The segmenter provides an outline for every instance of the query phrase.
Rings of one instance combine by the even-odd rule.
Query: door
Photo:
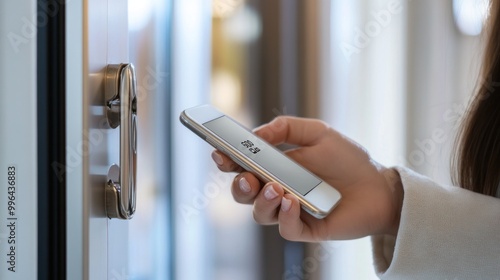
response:
[[[169,60],[171,1],[121,0],[73,0],[66,3],[66,146],[66,234],[66,255],[67,279],[170,279],[173,269],[171,224],[170,157],[169,110],[170,89]],[[107,117],[108,106],[112,110],[116,103],[110,104],[105,95],[109,97],[107,81],[117,81],[106,77],[107,73],[123,63],[134,63],[136,72],[136,107],[130,99],[127,108],[136,112],[136,120],[132,121],[127,117],[119,116],[120,124],[110,123]],[[104,198],[109,179],[117,180],[108,172],[113,164],[119,164],[122,175],[137,174],[136,184],[137,212],[132,214],[135,203],[128,209],[126,201],[135,201],[125,188],[130,185],[120,178],[125,208],[134,218],[127,220],[109,217],[114,209],[106,209],[110,201]],[[136,150],[136,159],[124,159],[123,149],[130,155],[132,145]],[[132,132],[133,138],[124,138],[124,131]],[[131,74],[131,67],[122,68],[123,73]],[[122,84],[135,87],[124,79]],[[129,21],[128,10],[133,14]],[[120,104],[125,104],[122,97]]]
[[[158,1],[134,0],[141,7],[148,6],[149,13],[158,19],[145,18],[150,23],[147,35],[136,25],[132,34],[128,25],[128,1],[116,0],[29,0],[29,1],[0,1],[0,94],[0,265],[0,279],[169,279],[172,272],[170,222],[169,156],[168,105],[170,80],[166,72],[169,66],[169,40],[170,0]],[[142,75],[137,88],[148,98],[143,98],[141,105],[132,106],[134,99],[128,90],[130,102],[120,102],[130,104],[128,112],[141,112],[136,108],[143,106],[145,114],[142,122],[149,125],[144,131],[143,137],[123,138],[124,132],[137,131],[137,114],[128,114],[132,117],[125,128],[122,116],[118,117],[119,124],[109,121],[107,111],[117,109],[117,102],[106,102],[105,72],[120,69],[127,74],[121,84],[134,88],[131,66],[121,67],[130,62],[129,47],[131,35],[155,42],[142,52],[150,55],[150,61],[137,63]],[[140,150],[140,145],[149,145],[140,165],[148,180],[140,190],[146,190],[134,219],[125,220],[111,217],[120,216],[125,219],[132,214],[135,207],[133,197],[120,175],[134,173],[136,160],[123,161],[123,147],[134,147],[124,151],[130,155]],[[121,183],[119,190],[126,194],[123,198],[124,212],[119,210],[105,199],[105,189],[118,191],[117,183]],[[122,167],[120,174],[111,168],[115,163]],[[138,61],[138,50],[132,58]]]
[[[107,118],[105,102],[105,74],[109,64],[128,63],[128,38],[127,1],[115,0],[102,0],[75,1],[67,2],[66,9],[66,77],[67,81],[66,90],[67,94],[66,105],[66,128],[67,146],[66,150],[67,184],[67,279],[124,279],[128,277],[128,220],[112,219],[108,218],[105,206],[105,187],[108,180],[108,169],[115,163],[120,163],[120,131],[126,130],[123,120],[117,128],[111,128]]]

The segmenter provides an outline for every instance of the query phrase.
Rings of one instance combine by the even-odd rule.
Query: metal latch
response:
[[[128,219],[132,218],[136,208],[137,140],[137,107],[135,70],[132,64],[111,64],[106,67],[104,79],[106,115],[109,126],[114,129],[119,127],[120,131],[120,154],[119,165],[114,164],[109,167],[105,189],[105,201],[106,213],[109,218]]]

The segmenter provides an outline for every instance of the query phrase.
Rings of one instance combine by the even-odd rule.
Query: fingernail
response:
[[[278,195],[278,193],[274,190],[273,185],[269,185],[266,189],[264,193],[264,195],[267,200],[271,200],[277,197]]]
[[[239,188],[240,188],[242,192],[247,193],[249,193],[251,190],[251,188],[247,180],[243,177],[242,176],[239,180]]]
[[[291,203],[292,201],[284,197],[282,199],[281,206],[281,210],[285,212],[288,212],[289,211],[291,207]]]
[[[212,155],[212,159],[219,165],[222,165],[223,164],[223,160],[221,156],[221,155],[216,152],[212,152],[211,157]]]

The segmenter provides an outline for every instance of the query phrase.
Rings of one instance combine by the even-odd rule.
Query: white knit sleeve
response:
[[[376,271],[381,279],[500,279],[500,199],[479,194],[456,187],[438,185],[425,177],[405,168],[397,167],[402,180],[404,191],[404,197],[399,230],[396,238],[389,236],[372,236],[374,258]]]

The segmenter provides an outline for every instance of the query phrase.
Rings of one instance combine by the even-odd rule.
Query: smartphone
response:
[[[248,129],[210,105],[204,105],[184,110],[180,116],[180,121],[188,128],[215,148],[225,154],[246,170],[254,174],[263,182],[275,181],[281,184],[286,192],[291,194],[298,198],[302,208],[313,216],[319,219],[326,217],[335,207],[341,199],[340,193],[333,187],[326,183],[275,147],[253,133]]]

